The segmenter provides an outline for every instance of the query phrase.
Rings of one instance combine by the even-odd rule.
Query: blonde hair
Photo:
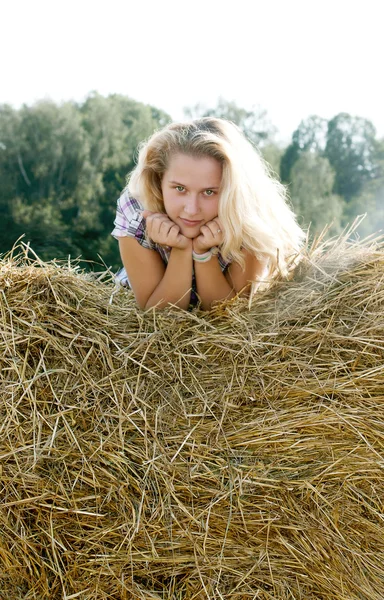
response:
[[[172,123],[152,135],[149,140],[141,144],[136,168],[130,174],[127,185],[130,195],[139,200],[145,208],[155,212],[165,212],[161,187],[162,178],[168,167],[171,157],[180,153],[196,157],[212,156],[222,164],[222,178],[220,190],[218,216],[223,229],[224,239],[220,251],[224,258],[245,265],[240,249],[244,248],[259,258],[268,257],[270,273],[278,268],[282,274],[286,272],[288,264],[299,251],[305,235],[297,223],[294,215],[288,204],[286,188],[273,177],[272,171],[260,154],[246,139],[239,128],[231,122],[218,118],[206,117],[188,122]]]

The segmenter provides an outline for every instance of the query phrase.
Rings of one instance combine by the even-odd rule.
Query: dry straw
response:
[[[239,299],[218,307],[209,314],[174,309],[142,312],[136,308],[132,295],[123,289],[115,293],[112,283],[85,275],[71,265],[47,264],[12,253],[0,261],[0,476],[0,596],[2,600],[82,599],[196,599],[383,600],[384,591],[384,249],[381,241],[353,243],[340,239],[312,250],[294,271],[290,281],[276,280],[268,291],[258,294],[249,306]]]

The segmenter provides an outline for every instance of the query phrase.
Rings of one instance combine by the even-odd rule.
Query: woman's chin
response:
[[[183,233],[184,237],[185,237],[189,239],[195,239],[199,234],[199,232],[193,233],[190,231],[186,231],[188,232]]]
[[[189,239],[193,239],[200,235],[200,228],[198,227],[193,228],[187,227],[189,228],[183,227],[182,226],[181,231],[182,235],[187,238]]]

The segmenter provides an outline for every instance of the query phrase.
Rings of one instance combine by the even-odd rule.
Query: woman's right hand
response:
[[[142,215],[146,220],[146,230],[151,240],[156,243],[162,246],[167,246],[171,248],[186,249],[190,247],[192,248],[192,241],[181,234],[180,229],[166,214],[152,212],[148,210],[144,210]]]

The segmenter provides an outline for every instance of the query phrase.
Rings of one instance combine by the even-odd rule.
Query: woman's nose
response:
[[[198,198],[196,194],[189,194],[186,200],[184,209],[187,215],[194,215],[198,213],[199,211],[198,202]]]

